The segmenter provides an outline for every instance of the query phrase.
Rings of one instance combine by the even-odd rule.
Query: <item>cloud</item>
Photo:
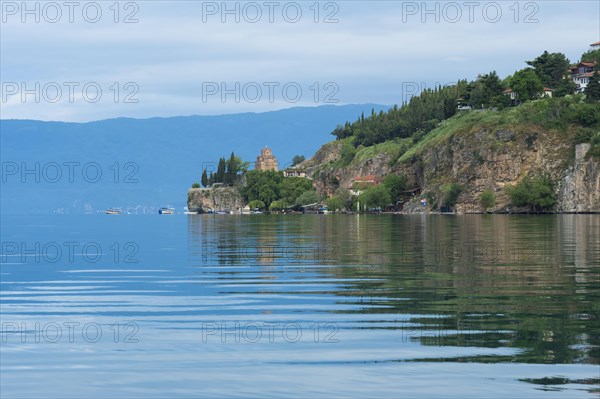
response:
[[[76,12],[73,24],[63,19],[58,23],[28,21],[22,23],[19,15],[4,15],[0,38],[1,82],[26,83],[29,88],[38,81],[42,87],[49,82],[78,82],[81,86],[96,82],[103,90],[102,99],[96,103],[86,102],[84,93],[76,92],[76,101],[21,101],[18,94],[0,104],[2,117],[81,121],[120,116],[149,117],[198,113],[215,114],[234,112],[271,110],[278,106],[320,105],[329,93],[323,88],[333,82],[338,88],[334,98],[341,103],[374,102],[388,104],[401,101],[403,83],[412,82],[428,85],[476,76],[494,69],[503,77],[524,66],[524,61],[535,57],[545,50],[563,52],[574,61],[598,38],[599,9],[593,2],[519,2],[518,7],[504,2],[481,2],[471,15],[460,1],[460,18],[447,3],[404,2],[320,2],[318,15],[312,3],[299,3],[303,14],[296,23],[290,22],[294,6],[283,14],[283,8],[293,2],[280,2],[272,15],[274,22],[269,22],[268,10],[262,5],[262,18],[256,23],[246,22],[255,16],[250,8],[243,12],[248,3],[239,3],[236,23],[235,14],[207,13],[207,7],[221,7],[221,2],[135,2],[137,9],[120,9],[117,24],[110,2],[102,2],[102,19],[96,23],[89,23]],[[224,83],[228,85],[273,82],[281,84],[296,83],[303,88],[302,98],[296,103],[287,102],[281,96],[271,102],[265,94],[256,103],[212,96],[210,101],[202,101],[203,82]],[[124,88],[129,83],[137,84],[136,103],[124,103],[122,97],[132,93]],[[133,11],[138,23],[125,24],[122,20]],[[500,14],[494,14],[494,3],[500,5]],[[238,3],[229,2],[230,11]],[[338,23],[323,23],[328,18]]]

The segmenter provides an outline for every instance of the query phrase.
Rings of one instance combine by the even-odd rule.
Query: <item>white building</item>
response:
[[[576,65],[571,68],[571,76],[573,81],[576,85],[576,92],[579,93],[585,91],[591,77],[593,76],[596,65],[595,61],[591,62],[582,62]]]

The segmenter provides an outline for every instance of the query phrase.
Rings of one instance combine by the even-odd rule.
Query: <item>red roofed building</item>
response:
[[[593,43],[589,46],[591,46],[593,50],[598,49],[600,49],[600,41]]]
[[[593,76],[597,64],[594,60],[593,62],[582,62],[572,67],[571,68],[571,75],[573,82],[577,85],[576,92],[579,93],[584,92],[591,77]]]

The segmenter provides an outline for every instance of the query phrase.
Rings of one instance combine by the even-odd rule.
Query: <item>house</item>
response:
[[[595,50],[600,49],[600,41],[593,43],[590,45],[592,50]]]
[[[504,96],[505,95],[508,95],[512,101],[516,101],[517,99],[517,93],[512,90],[512,89],[509,88],[503,91]]]
[[[521,102],[518,97],[518,94],[515,92],[510,88],[509,88],[505,90],[504,89],[503,94],[509,96],[511,101],[512,106],[513,105],[519,105]],[[538,95],[540,98],[545,97],[552,97],[554,89],[544,87],[542,91]]]
[[[306,178],[306,173],[302,170],[293,168],[289,168],[285,170],[284,171],[284,177],[297,177]]]
[[[571,67],[570,71],[572,80],[576,85],[576,92],[579,93],[585,91],[590,79],[593,75],[597,64],[595,60],[590,62],[582,62],[578,64]]]
[[[350,193],[355,196],[359,196],[362,191],[366,189],[377,185],[380,183],[380,179],[373,175],[368,175],[366,176],[362,176],[354,178],[352,185],[350,189]]]
[[[542,96],[545,97],[550,97],[550,99],[553,95],[553,89],[544,87]]]

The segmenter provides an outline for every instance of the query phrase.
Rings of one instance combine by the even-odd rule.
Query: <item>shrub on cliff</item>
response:
[[[592,157],[599,158],[600,160],[600,132],[599,130],[596,134],[591,137],[590,141],[591,145],[590,149],[586,155],[587,158]]]
[[[463,188],[460,184],[456,183],[449,183],[441,186],[440,189],[443,195],[442,206],[451,207],[455,206],[458,201],[458,197],[463,192]]]
[[[403,195],[403,193],[406,189],[406,177],[402,175],[390,174],[385,177],[383,181],[383,185],[388,189],[391,197],[391,201],[394,203],[401,199]]]
[[[192,185],[192,188],[200,188],[200,184],[198,182],[194,182]]]
[[[553,185],[549,178],[545,176],[540,177],[526,177],[514,187],[507,187],[507,192],[510,198],[512,206],[526,206],[535,212],[542,210],[549,210],[557,203],[554,191]]]
[[[494,194],[491,190],[487,190],[482,193],[480,197],[480,202],[482,207],[486,212],[489,208],[493,208],[495,204],[495,198]]]

